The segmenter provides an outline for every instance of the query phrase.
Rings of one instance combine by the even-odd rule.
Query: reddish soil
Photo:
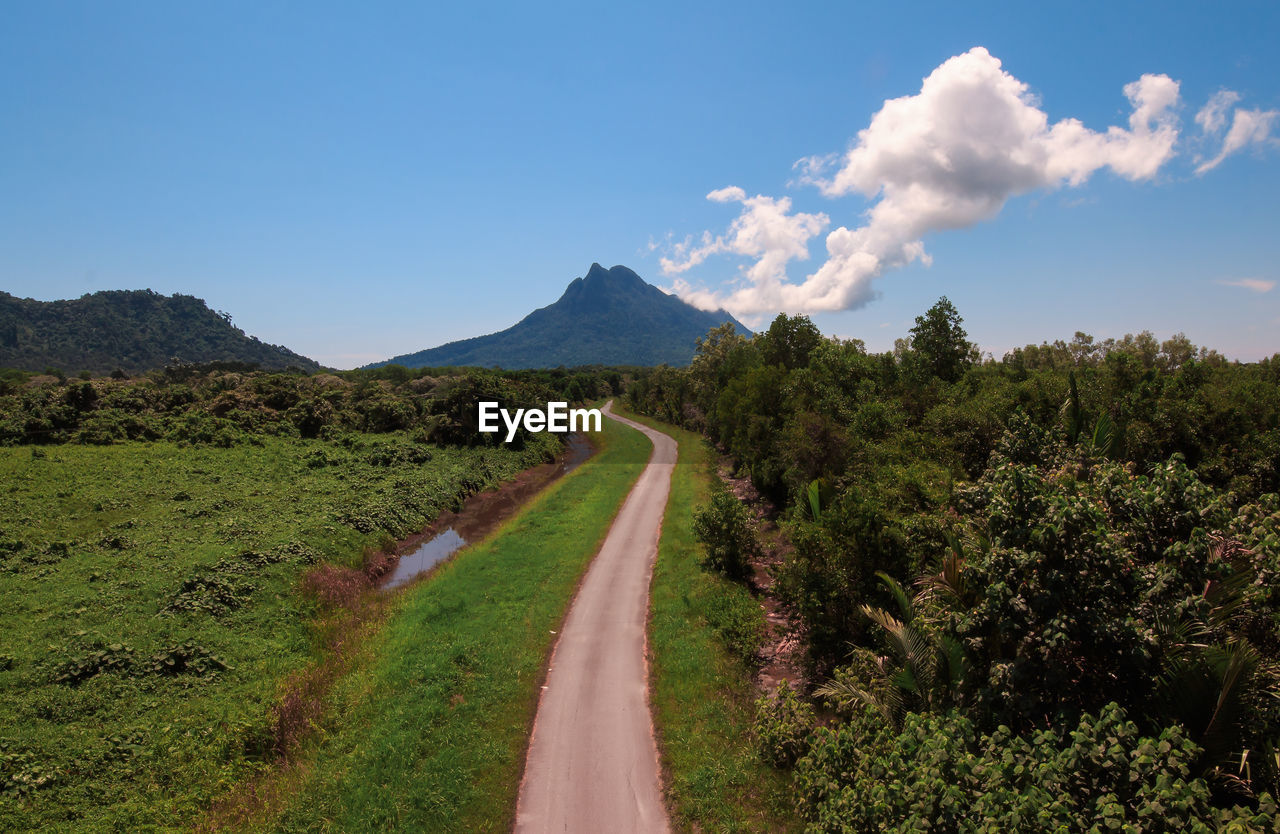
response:
[[[777,597],[774,587],[778,569],[793,548],[777,522],[778,508],[770,501],[759,494],[747,476],[735,477],[730,461],[722,459],[718,468],[718,475],[728,488],[748,509],[754,518],[761,549],[760,555],[752,561],[751,587],[766,615],[766,636],[759,653],[762,663],[753,680],[762,694],[773,694],[784,679],[790,683],[793,689],[804,691],[808,683],[803,664],[803,646],[799,637],[798,623],[793,619]]]

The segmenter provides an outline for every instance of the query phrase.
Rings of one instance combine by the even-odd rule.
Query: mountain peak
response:
[[[609,269],[593,262],[585,275],[570,282],[557,302],[534,311],[507,330],[397,357],[388,361],[412,367],[460,365],[498,366],[509,368],[572,366],[593,364],[614,365],[686,365],[692,360],[696,342],[712,328],[730,321],[743,336],[751,333],[727,313],[701,311],[649,284],[632,270],[619,264]]]
[[[627,284],[646,285],[642,278],[632,270],[622,265],[617,265],[607,270],[598,263],[593,263],[582,281],[588,284],[602,282],[625,285]]]

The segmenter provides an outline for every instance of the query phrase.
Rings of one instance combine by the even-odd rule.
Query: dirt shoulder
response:
[[[751,589],[764,611],[766,624],[765,635],[759,653],[761,664],[754,677],[755,686],[764,694],[773,694],[783,680],[790,682],[793,688],[803,691],[808,683],[803,664],[803,647],[799,635],[798,624],[777,596],[776,581],[779,568],[794,549],[778,522],[779,509],[758,492],[747,476],[735,476],[731,462],[723,456],[717,466],[717,475],[733,495],[746,506],[752,515],[761,547],[759,555],[751,560],[752,573],[749,579]]]

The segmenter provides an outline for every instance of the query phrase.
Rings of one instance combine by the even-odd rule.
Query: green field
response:
[[[359,566],[364,549],[424,527],[441,509],[544,458],[552,447],[539,444],[526,450],[443,448],[412,443],[401,435],[350,435],[340,443],[272,437],[228,448],[137,442],[98,447],[73,445],[0,448],[0,830],[146,831],[186,828],[231,786],[266,769],[275,759],[269,718],[285,677],[316,660],[322,635],[316,628],[315,604],[299,591],[299,577],[316,561]]]
[[[201,827],[291,831],[422,830],[506,830],[511,825],[529,729],[548,652],[579,579],[648,456],[649,442],[639,434],[607,420],[597,456],[551,487],[487,540],[467,549],[425,581],[395,596],[363,627],[348,621],[352,637],[301,747],[281,766],[272,711],[332,650],[336,619],[301,590],[301,577],[316,563],[358,567],[364,553],[425,525],[440,509],[545,457],[546,445],[518,452],[425,446],[396,435],[349,435],[342,443],[269,437],[229,448],[153,443],[0,448],[0,602],[5,618],[0,640],[0,830],[139,831]],[[722,639],[735,620],[759,615],[746,590],[702,571],[690,528],[692,507],[705,499],[709,475],[706,446],[694,435],[665,427],[682,443],[654,583],[652,633],[656,712],[675,826],[708,830],[775,830],[781,779],[751,751],[749,673]]]
[[[367,646],[356,669],[336,686],[334,714],[341,716],[283,787],[265,788],[257,794],[280,797],[256,811],[245,826],[251,830],[306,831],[509,831],[527,742],[546,659],[579,580],[647,457],[651,443],[642,435],[606,419],[599,454],[550,487],[490,538],[461,552],[426,582],[412,587],[397,599],[385,625]]]

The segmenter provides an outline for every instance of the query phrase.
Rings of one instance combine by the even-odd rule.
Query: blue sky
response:
[[[989,51],[988,75],[1025,84],[1019,106],[1043,113],[1049,127],[1076,118],[1087,131],[1130,130],[1134,103],[1124,89],[1145,76],[1165,76],[1179,85],[1147,127],[1177,134],[1149,176],[1104,155],[1069,170],[1085,177],[1076,185],[1048,173],[995,198],[993,217],[940,220],[918,236],[931,261],[885,258],[874,274],[849,277],[842,297],[853,309],[813,311],[823,331],[886,350],[940,294],[955,302],[973,339],[998,356],[1014,346],[1089,332],[1099,338],[1150,329],[1163,339],[1179,331],[1234,358],[1254,359],[1280,351],[1280,150],[1269,114],[1280,108],[1280,6],[1273,3],[935,5],[767,4],[517,5],[440,8],[425,4],[225,3],[49,3],[9,5],[0,41],[0,290],[48,300],[105,289],[144,288],[202,296],[251,334],[342,368],[507,327],[532,309],[550,303],[593,262],[628,265],[652,282],[722,301],[744,287],[756,258],[723,246],[683,272],[662,272],[708,239],[724,239],[743,206],[706,197],[731,186],[827,221],[782,268],[795,286],[824,265],[830,231],[861,228],[882,197],[837,186],[843,160],[889,99],[922,96],[922,80],[979,46]],[[1238,110],[1262,124],[1212,170],[1196,171],[1221,150]],[[1203,130],[1195,116],[1222,90],[1234,92],[1216,132]],[[806,181],[798,159],[829,156],[827,169]],[[862,175],[861,188],[875,188],[884,155]],[[880,147],[900,147],[892,132]]]

